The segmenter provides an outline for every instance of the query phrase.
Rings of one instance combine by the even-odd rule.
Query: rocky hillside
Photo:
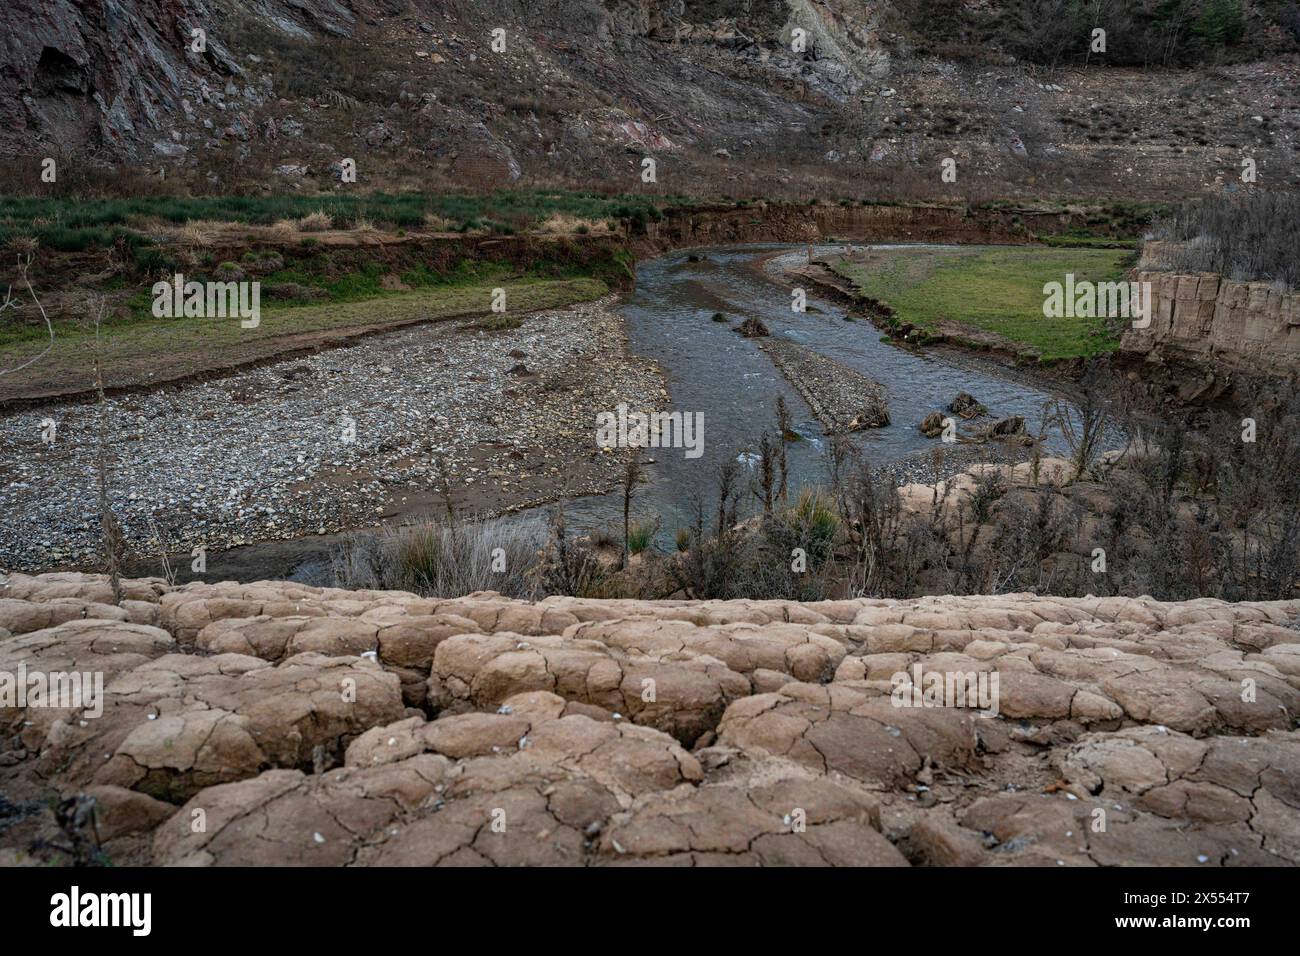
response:
[[[104,182],[86,168],[87,159],[208,191],[335,188],[344,158],[357,161],[357,188],[562,185],[705,195],[870,196],[1043,194],[1178,195],[1235,178],[1243,153],[1255,157],[1262,184],[1295,183],[1300,142],[1300,11],[1284,0],[1194,0],[1122,4],[1055,0],[888,0],[312,0],[136,0],[130,3],[10,0],[0,14],[0,154],[25,160],[11,167],[10,184],[38,187],[36,157],[63,155],[66,184]],[[1087,39],[1097,25],[1108,26],[1108,54],[1091,53]],[[659,182],[642,184],[640,161],[655,156]],[[940,162],[957,160],[957,184],[940,182]],[[190,49],[194,30],[205,31],[202,52]]]
[[[0,864],[104,861],[167,864],[463,865],[554,864],[1107,865],[1244,866],[1300,863],[1300,602],[1164,604],[1147,599],[1060,599],[1026,594],[908,601],[757,602],[509,601],[489,592],[443,601],[400,592],[351,592],[280,583],[169,586],[159,579],[125,581],[120,602],[100,576],[0,577],[0,676],[76,671],[102,675],[105,690],[86,707],[37,706],[0,697]],[[907,690],[931,687],[926,674],[967,675],[987,692],[978,706],[932,706]]]

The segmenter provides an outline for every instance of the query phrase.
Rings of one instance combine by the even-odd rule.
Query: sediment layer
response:
[[[160,579],[126,580],[120,605],[101,575],[13,575],[0,580],[0,675],[100,674],[103,695],[74,707],[0,697],[0,864],[68,862],[79,853],[125,864],[516,864],[1117,865],[1235,866],[1300,863],[1300,602],[1238,603],[1112,598],[1063,599],[1022,594],[908,600],[649,602],[552,597],[533,604],[484,593],[444,601],[402,592],[338,591],[288,583],[168,585]],[[903,693],[927,672],[997,681],[996,698],[965,707]],[[54,814],[60,800],[88,812]]]

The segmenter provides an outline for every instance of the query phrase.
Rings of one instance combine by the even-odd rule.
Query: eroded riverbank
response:
[[[631,355],[613,296],[598,301],[523,316],[520,328],[488,332],[470,321],[422,326],[184,388],[112,397],[103,405],[113,510],[124,527],[130,552],[146,558],[200,548],[215,553],[255,542],[299,538],[446,512],[446,496],[457,513],[497,512],[544,503],[561,494],[590,494],[608,489],[619,465],[591,442],[592,410],[628,401],[653,409],[667,400],[662,377],[654,363]],[[94,565],[100,555],[100,527],[95,492],[98,407],[64,403],[0,418],[0,567],[25,568]],[[52,443],[41,441],[46,420],[54,423]]]
[[[208,553],[207,578],[318,577],[339,532],[446,515],[448,496],[457,514],[491,514],[528,509],[563,497],[574,530],[609,528],[621,521],[621,503],[611,491],[621,467],[620,454],[602,453],[594,441],[595,415],[621,405],[644,410],[664,407],[705,418],[703,455],[695,459],[678,447],[646,451],[647,482],[637,493],[633,517],[659,521],[660,546],[670,547],[674,531],[694,520],[698,502],[711,511],[719,466],[730,460],[743,462],[741,492],[747,496],[757,444],[763,431],[775,429],[775,400],[784,397],[800,439],[788,447],[791,487],[827,484],[827,429],[758,343],[785,343],[883,385],[892,424],[851,437],[870,461],[906,481],[927,480],[977,460],[1015,460],[1023,451],[994,444],[958,450],[922,436],[917,425],[963,390],[976,395],[995,417],[1021,415],[1034,430],[1048,390],[1005,372],[899,349],[864,321],[847,321],[843,307],[812,295],[805,314],[791,311],[789,291],[764,272],[763,262],[790,246],[749,246],[677,253],[642,263],[636,287],[620,304],[615,298],[527,315],[518,330],[485,331],[472,321],[450,321],[367,338],[354,345],[176,389],[113,398],[106,404],[114,510],[126,528],[135,573],[155,573],[161,551],[182,555],[181,578],[189,578],[189,551],[202,545]],[[95,406],[65,405],[32,410],[1,420],[0,566],[28,570],[100,566],[100,528],[94,501]],[[771,327],[772,339],[754,340],[735,334],[732,326],[751,316]],[[41,421],[56,420],[56,442],[41,444]]]

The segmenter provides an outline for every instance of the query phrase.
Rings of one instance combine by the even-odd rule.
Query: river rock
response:
[[[963,391],[958,394],[949,405],[948,410],[968,420],[988,413],[986,407],[971,395]]]

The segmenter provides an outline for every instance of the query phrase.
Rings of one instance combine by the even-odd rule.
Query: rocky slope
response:
[[[66,155],[68,180],[89,183],[86,159],[160,167],[204,190],[332,188],[343,158],[357,159],[359,188],[544,184],[710,195],[874,195],[1079,193],[1144,196],[1187,193],[1235,176],[1243,153],[1256,158],[1262,183],[1295,182],[1300,68],[1283,4],[1247,4],[1243,34],[1222,49],[1206,50],[1188,20],[1173,41],[1159,39],[1154,3],[1138,5],[1146,14],[1111,25],[1114,56],[1078,56],[1080,43],[1035,32],[1054,18],[1028,0],[928,5],[902,0],[868,4],[850,0],[565,0],[140,0],[130,3],[13,0],[0,9],[0,155],[26,157],[11,181],[37,183],[33,157]],[[639,178],[644,154],[658,159],[658,183],[648,188]],[[940,160],[957,159],[958,184],[940,183]],[[1180,53],[1141,71],[1156,47]],[[195,29],[205,31],[202,53],[190,49]]]
[[[1031,595],[819,602],[634,602],[552,598],[532,605],[485,593],[441,601],[398,592],[349,592],[281,583],[168,586],[158,579],[127,581],[118,606],[102,576],[14,574],[0,583],[0,673],[102,673],[106,690],[91,709],[0,705],[0,863],[104,859],[159,864],[505,864],[1116,865],[1244,866],[1300,863],[1300,602],[1163,604],[1146,599],[1058,599]],[[998,675],[993,717],[967,707],[897,706],[890,690],[920,676],[925,673]]]

